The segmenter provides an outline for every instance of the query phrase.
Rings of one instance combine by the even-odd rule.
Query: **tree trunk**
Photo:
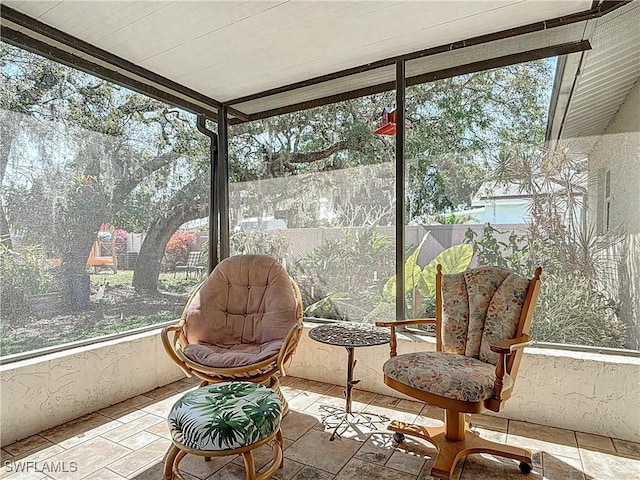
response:
[[[137,260],[132,283],[137,293],[148,292],[156,292],[162,260],[166,246],[171,237],[183,223],[202,217],[208,214],[208,204],[202,205],[193,205],[186,203],[172,210],[166,215],[156,220],[149,230],[143,241]]]

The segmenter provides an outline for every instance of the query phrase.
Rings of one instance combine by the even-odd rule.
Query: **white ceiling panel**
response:
[[[403,1],[311,1],[307,0],[241,1],[83,1],[65,0],[56,2],[7,0],[3,3],[27,15],[210,98],[224,102],[388,58],[589,10],[593,0],[479,0],[457,1],[415,0]]]

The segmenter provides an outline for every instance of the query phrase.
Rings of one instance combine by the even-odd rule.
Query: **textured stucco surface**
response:
[[[507,418],[613,437],[636,442],[640,441],[640,358],[604,354],[535,348],[527,348],[523,356],[513,395],[499,416]],[[346,382],[347,353],[345,348],[321,344],[309,339],[306,332],[288,370],[291,375],[342,385]],[[358,348],[354,351],[357,362],[354,377],[361,380],[357,388],[393,396],[402,396],[383,383],[382,367],[389,354],[388,345],[377,347]],[[398,348],[399,353],[434,349],[433,339],[426,340],[416,336],[400,336]]]
[[[3,446],[41,431],[180,379],[185,376],[168,358],[162,347],[159,332],[155,331],[8,365],[0,366],[2,383],[0,416]],[[513,396],[500,415],[509,418],[640,442],[640,359],[631,357],[531,348],[525,352]],[[342,385],[346,382],[347,353],[345,348],[318,343],[308,337],[308,325],[296,353],[287,371],[292,375]],[[382,367],[389,354],[388,345],[355,349],[355,378],[362,380],[356,388],[388,395],[401,396],[383,384]],[[398,349],[400,353],[434,349],[433,339],[412,335],[401,335]]]
[[[48,355],[33,359],[0,366],[1,387],[0,392],[0,429],[2,446],[140,394],[184,377],[182,371],[169,360],[163,348],[158,330],[125,338]]]

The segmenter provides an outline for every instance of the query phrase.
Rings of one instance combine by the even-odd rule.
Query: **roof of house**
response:
[[[559,142],[566,144],[575,153],[588,154],[623,103],[632,88],[640,78],[640,2],[633,1],[606,15],[596,19],[590,25],[588,34],[592,49],[568,55],[558,62],[547,131],[547,140],[552,148]]]

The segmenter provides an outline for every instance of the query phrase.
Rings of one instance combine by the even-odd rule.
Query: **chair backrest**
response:
[[[199,265],[201,262],[201,252],[199,251],[189,252],[186,265],[190,267],[194,267]]]
[[[185,309],[185,334],[189,343],[207,343],[215,345],[258,344],[284,339],[293,325],[302,321],[301,301],[296,293],[297,289],[283,267],[269,255],[236,255],[228,258],[219,263],[193,296]]]
[[[490,350],[490,345],[497,341],[517,338],[528,331],[539,287],[540,269],[531,280],[501,268],[492,266],[483,266],[455,274],[438,274],[436,281],[436,312],[438,323],[438,350],[473,357],[496,366],[499,356]],[[509,371],[514,360],[507,365]]]

